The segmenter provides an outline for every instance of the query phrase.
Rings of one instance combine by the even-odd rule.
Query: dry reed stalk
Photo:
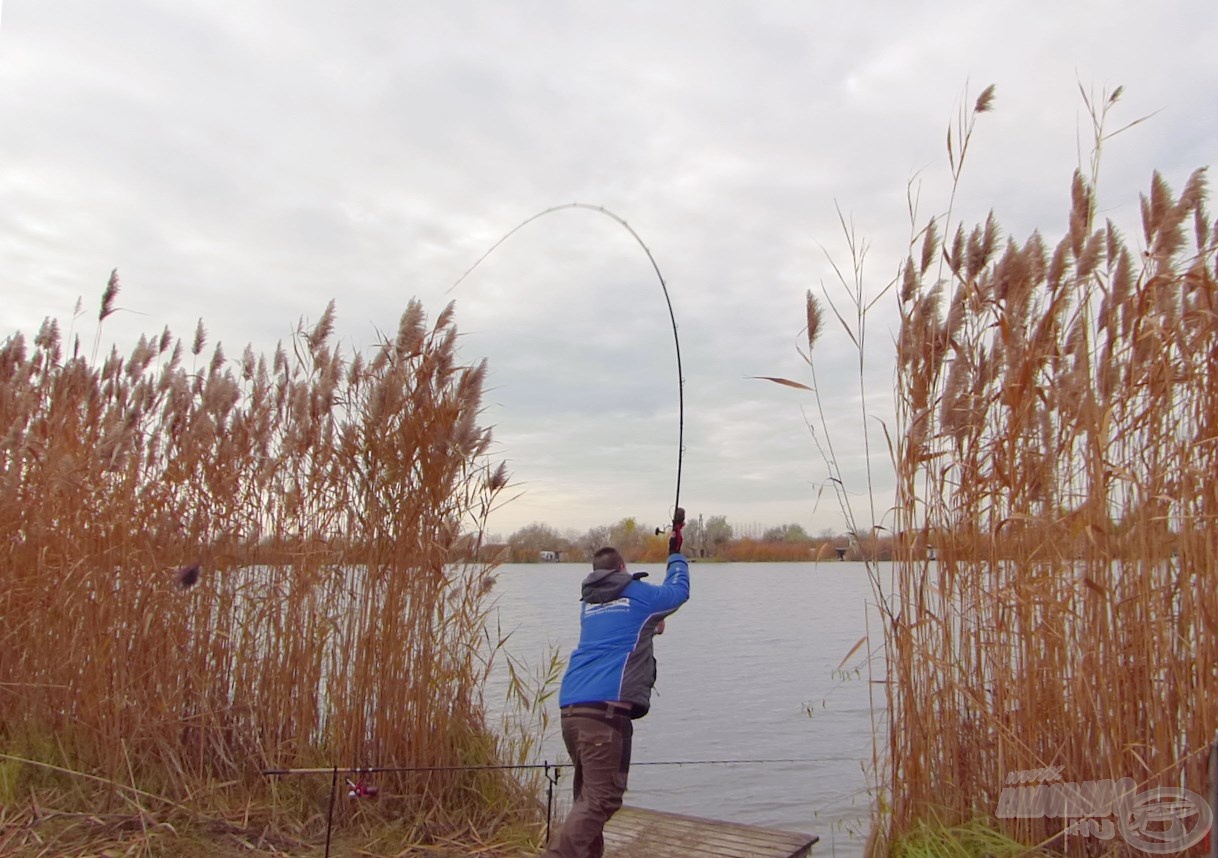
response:
[[[141,340],[127,360],[114,351],[100,364],[64,354],[57,324],[45,324],[30,348],[20,333],[0,343],[0,648],[0,751],[110,778],[183,802],[207,783],[225,782],[300,812],[330,785],[266,784],[260,770],[312,764],[452,766],[516,761],[482,714],[481,686],[490,656],[484,645],[483,567],[462,562],[455,549],[462,531],[478,532],[507,475],[483,465],[491,434],[477,425],[486,365],[460,365],[451,304],[428,329],[420,303],[410,302],[394,341],[385,342],[370,362],[346,359],[331,344],[333,303],[312,330],[298,329],[290,359],[281,346],[270,362],[249,349],[231,365],[219,346],[205,358],[207,333],[200,319],[190,348],[196,367],[182,366],[183,344],[165,333]],[[531,790],[503,771],[386,775],[381,787],[383,812],[426,821],[431,834],[537,822]],[[108,285],[101,318],[112,312],[117,273]]]
[[[897,458],[899,532],[915,532],[895,566],[898,584],[886,633],[889,708],[888,837],[899,838],[929,821],[955,825],[995,815],[1008,772],[1063,765],[1065,779],[1077,782],[1130,776],[1145,786],[1182,786],[1208,795],[1205,751],[1212,740],[1218,679],[1207,667],[1218,659],[1218,591],[1207,584],[1218,554],[1218,386],[1211,370],[1218,355],[1217,225],[1205,215],[1203,171],[1196,172],[1178,199],[1157,174],[1143,205],[1144,237],[1150,250],[1140,273],[1115,227],[1094,227],[1092,186],[1076,175],[1069,231],[1047,262],[1039,237],[995,259],[992,218],[948,254],[953,300],[945,323],[951,345],[941,367],[937,337],[939,281],[926,282],[938,232],[926,229],[918,267],[911,256],[903,271],[898,398],[903,428]],[[1002,822],[1025,844],[1060,836],[1067,820],[1037,819]],[[937,567],[915,545],[927,540],[937,550]],[[1075,850],[1111,848],[1113,844],[1074,840]],[[971,300],[982,283],[993,284],[988,298]]]

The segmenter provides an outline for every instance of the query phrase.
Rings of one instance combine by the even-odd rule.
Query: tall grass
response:
[[[345,356],[333,342],[334,306],[269,357],[247,348],[235,361],[208,344],[202,321],[190,343],[165,332],[141,339],[131,352],[87,360],[50,319],[30,342],[19,333],[0,344],[0,722],[0,751],[7,755],[0,805],[30,796],[56,767],[114,785],[108,794],[119,808],[138,793],[160,810],[200,802],[203,785],[264,798],[285,815],[315,812],[330,783],[269,783],[261,769],[307,765],[451,766],[508,762],[509,750],[484,721],[480,686],[488,670],[480,567],[454,562],[462,532],[477,534],[507,475],[484,464],[491,433],[477,425],[486,364],[461,365],[452,304],[429,327],[420,303],[410,302],[395,334],[368,355]],[[505,772],[440,772],[383,777],[381,809],[421,838],[474,831],[484,835],[511,820],[537,819],[530,793]],[[112,278],[98,320],[112,313],[118,278]]]
[[[1003,236],[994,216],[968,230],[934,218],[917,237],[899,280],[901,324],[898,346],[897,531],[907,536],[894,568],[897,581],[886,630],[890,835],[896,842],[932,819],[949,826],[994,817],[1008,772],[1063,765],[1063,780],[1132,779],[1145,786],[1181,786],[1207,794],[1206,752],[1218,721],[1218,589],[1212,585],[1218,552],[1218,226],[1206,213],[1204,172],[1197,171],[1177,196],[1157,173],[1143,202],[1140,248],[1110,223],[1097,222],[1093,183],[1078,172],[1071,187],[1067,230],[1055,243],[1036,233],[1021,241]],[[1038,819],[1003,822],[1008,833],[1031,845],[1059,835],[1067,820]],[[1072,848],[1112,849],[1113,843],[1074,840]],[[931,564],[914,541],[933,545],[939,562]]]

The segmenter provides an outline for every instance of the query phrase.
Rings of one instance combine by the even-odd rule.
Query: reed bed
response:
[[[0,747],[0,806],[75,812],[136,814],[142,834],[168,820],[207,822],[237,808],[243,833],[317,842],[323,831],[331,778],[266,779],[262,769],[333,765],[444,767],[510,764],[515,749],[487,724],[480,695],[494,647],[486,642],[481,565],[460,562],[508,477],[485,463],[491,432],[477,425],[486,366],[460,364],[452,304],[429,327],[421,304],[411,301],[395,333],[368,356],[346,356],[332,341],[334,306],[269,357],[247,348],[235,361],[208,343],[202,321],[189,343],[166,331],[95,361],[51,319],[30,342],[19,333],[0,344]],[[378,802],[339,802],[335,819],[393,820],[398,839],[381,846],[393,855],[407,842],[482,841],[541,824],[534,791],[506,770],[382,774]],[[114,275],[103,299],[97,336],[119,289]]]
[[[1177,196],[1157,173],[1142,204],[1141,250],[1110,223],[1097,223],[1093,183],[1078,172],[1072,183],[1066,233],[1053,245],[1037,232],[1021,242],[1003,235],[995,218],[947,233],[938,217],[917,235],[899,280],[898,405],[901,430],[894,442],[897,477],[895,592],[884,594],[888,708],[887,843],[898,844],[928,823],[950,827],[976,824],[978,818],[1022,842],[1082,853],[1114,852],[1123,841],[1060,837],[1068,818],[995,819],[1008,774],[1060,765],[1062,781],[1132,778],[1140,787],[1183,787],[1209,796],[1206,753],[1218,727],[1218,589],[1213,586],[1218,550],[1218,226],[1205,212],[1205,171],[1197,171]],[[955,141],[966,146],[971,121]]]
[[[817,556],[816,547],[810,542],[783,542],[767,541],[745,538],[731,541],[724,546],[722,553],[723,558],[730,562],[802,562],[812,560]],[[836,560],[836,554],[828,550],[825,554],[831,554]]]

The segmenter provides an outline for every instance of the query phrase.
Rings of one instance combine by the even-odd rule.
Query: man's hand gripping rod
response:
[[[685,510],[678,505],[675,509],[671,525],[672,535],[669,540],[669,554],[680,553],[683,542],[682,532],[685,525]],[[661,528],[656,528],[656,536],[663,532]]]

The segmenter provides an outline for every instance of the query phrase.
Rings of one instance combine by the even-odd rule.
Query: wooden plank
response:
[[[674,841],[688,847],[702,848],[712,854],[726,856],[740,854],[745,856],[757,854],[759,849],[773,852],[786,858],[792,850],[806,844],[806,838],[766,829],[750,830],[730,826],[724,823],[710,824],[706,822],[683,824],[676,823],[672,820],[665,820],[659,825],[655,821],[642,825],[622,826],[619,830],[622,840],[646,840],[650,842]]]
[[[818,836],[632,807],[622,807],[605,826],[605,858],[734,858],[807,858]]]
[[[619,838],[611,824],[606,831],[606,842],[619,848],[611,854],[619,858],[638,855],[665,856],[682,855],[701,858],[786,858],[807,855],[815,837],[750,826],[743,826],[717,821],[646,812],[649,818],[630,821],[630,825],[621,825]]]

